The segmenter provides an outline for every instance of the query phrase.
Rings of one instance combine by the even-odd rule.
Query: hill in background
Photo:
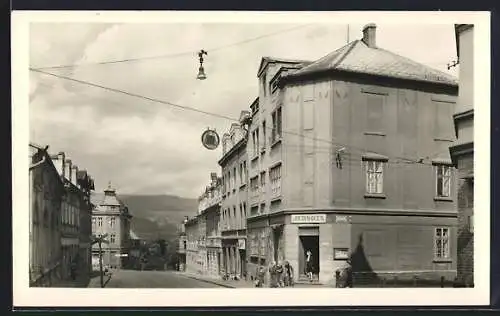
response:
[[[132,215],[131,228],[141,239],[151,240],[160,238],[171,241],[175,239],[177,235],[179,226],[185,216],[192,217],[196,215],[198,206],[197,200],[170,195],[124,195],[118,194],[118,197],[129,209],[130,214]]]

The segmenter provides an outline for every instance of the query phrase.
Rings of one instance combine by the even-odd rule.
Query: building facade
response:
[[[251,279],[255,278],[259,267],[268,265],[273,262],[279,262],[285,259],[283,244],[278,237],[282,232],[283,225],[276,225],[269,222],[268,214],[281,209],[281,176],[282,154],[281,138],[282,130],[282,113],[276,77],[302,67],[309,63],[301,60],[289,60],[264,57],[261,62],[257,75],[259,80],[259,95],[250,106],[251,123],[249,129],[249,138],[247,145],[249,182],[248,197],[249,212],[247,218],[247,251],[248,273]]]
[[[113,269],[119,269],[127,265],[130,245],[130,222],[132,217],[127,208],[117,197],[115,188],[114,190],[109,183],[108,188],[104,190],[104,197],[94,201],[93,204],[95,206],[92,213],[92,227],[93,235],[99,237],[105,235],[108,243],[102,243],[102,254],[103,266]],[[99,261],[99,248],[98,244],[93,244],[92,251],[93,261]]]
[[[50,287],[58,284],[62,279],[61,224],[60,220],[61,214],[62,199],[65,193],[64,183],[58,173],[47,151],[48,146],[45,148],[29,143],[30,161],[29,171],[30,183],[29,199],[30,203],[30,214],[29,218],[30,226],[29,236],[30,246],[30,265],[29,278],[30,286]]]
[[[187,220],[184,225],[185,229],[186,243],[186,267],[185,272],[192,274],[201,274],[201,269],[199,264],[199,260],[198,247],[199,239],[198,218],[194,217]]]
[[[257,172],[270,174],[263,209],[261,201],[252,199],[248,222],[251,253],[270,260],[287,260],[293,265],[297,279],[305,278],[305,252],[311,251],[313,274],[318,282],[335,285],[335,271],[350,259],[356,282],[370,282],[378,278],[438,278],[453,279],[456,274],[457,213],[455,200],[456,182],[448,148],[455,139],[451,117],[457,94],[457,81],[448,75],[377,47],[376,42],[376,26],[371,24],[363,29],[363,39],[354,41],[313,63],[298,61],[283,64],[263,60],[259,74],[261,85],[257,112],[264,111],[259,121],[252,119],[250,161],[250,193],[262,185],[256,180]],[[262,165],[262,158],[254,158],[262,150],[259,142],[255,143],[252,133],[255,128],[266,130],[271,128],[270,142],[265,149],[269,153],[268,162]],[[263,117],[273,123],[263,128]]]
[[[67,158],[64,152],[60,152],[55,156],[51,157],[58,172],[65,186],[65,194],[62,200],[61,213],[61,229],[62,275],[63,279],[71,279],[71,273],[72,267],[76,268],[75,273],[81,278],[85,278],[89,281],[91,270],[91,253],[90,246],[92,233],[91,228],[91,207],[90,198],[91,192],[94,188],[94,181],[85,170],[78,170],[78,166],[73,164],[71,160]]]
[[[473,211],[474,195],[474,92],[473,92],[474,80],[473,74],[474,68],[473,62],[474,38],[474,25],[460,24],[455,26],[456,33],[457,51],[458,59],[460,67],[459,72],[459,91],[457,105],[453,117],[457,141],[450,148],[450,152],[454,165],[458,171],[457,179],[458,185],[457,195],[458,209],[458,231],[457,250],[458,254],[457,271],[458,280],[468,286],[474,286],[474,271],[473,267],[474,263],[473,256],[474,258],[474,227],[473,223],[474,213]]]
[[[206,187],[205,191],[199,198],[199,208],[198,212],[199,222],[202,221],[204,223],[204,227],[199,229],[200,235],[203,234],[204,245],[200,245],[206,252],[206,263],[202,272],[211,277],[216,277],[220,276],[221,270],[221,262],[223,262],[222,245],[220,231],[220,213],[222,198],[222,179],[212,172],[210,185]],[[200,255],[205,255],[205,252],[200,252]]]
[[[246,277],[246,230],[248,179],[246,147],[248,135],[244,124],[233,123],[230,128],[229,132],[224,134],[222,138],[223,153],[221,158],[218,162],[222,170],[222,183],[223,187],[221,211],[221,230],[223,254],[223,266],[224,274],[233,279],[238,279]],[[242,111],[241,116],[242,122],[248,118],[250,114],[246,111]]]

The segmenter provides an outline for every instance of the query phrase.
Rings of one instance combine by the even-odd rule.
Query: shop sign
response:
[[[238,239],[238,248],[241,250],[246,250],[246,244],[245,239]]]
[[[202,135],[201,137],[202,143],[204,147],[210,150],[213,150],[217,148],[220,142],[220,138],[216,131],[214,130],[207,129]]]
[[[350,221],[350,216],[346,215],[336,215],[335,218],[335,222],[338,223],[349,223]]]
[[[335,248],[334,251],[334,260],[347,260],[349,257],[349,249],[347,248]]]
[[[326,214],[293,214],[295,215],[291,215],[291,223],[294,224],[317,224],[326,223]]]

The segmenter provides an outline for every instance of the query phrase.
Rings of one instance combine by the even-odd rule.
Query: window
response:
[[[266,124],[265,119],[262,123],[262,127],[263,141],[261,147],[262,152],[264,149],[265,151],[266,141]]]
[[[231,191],[232,187],[232,183],[231,172],[230,170],[228,173],[228,191]]]
[[[232,224],[233,228],[236,228],[237,223],[236,212],[236,206],[233,206],[233,219]]]
[[[281,165],[276,165],[278,166],[273,167],[269,170],[269,174],[271,186],[271,190],[273,194],[279,194],[281,191]]]
[[[111,244],[115,243],[116,239],[116,238],[115,234],[110,234],[110,243],[113,243]]]
[[[237,183],[237,178],[236,167],[234,167],[233,172],[233,190],[235,190]]]
[[[257,128],[252,132],[253,150],[253,156],[254,156],[258,155],[259,147],[259,129]]]
[[[282,129],[282,112],[281,107],[272,113],[272,125],[273,123],[272,129],[272,133],[271,138],[273,143],[281,139]]]
[[[95,225],[96,223],[96,218],[94,217],[92,217],[92,225]]]
[[[265,190],[266,177],[266,173],[264,170],[262,173],[261,171],[260,178],[260,182],[261,190],[264,194]]]
[[[435,258],[438,259],[448,259],[450,255],[449,238],[449,229],[447,228],[435,228],[435,235],[434,239],[435,249]]]
[[[239,173],[240,185],[244,184],[243,183],[244,178],[243,175],[243,163],[240,163],[239,168]]]
[[[115,225],[115,219],[116,221],[115,217],[111,217],[110,220],[110,226],[112,229]]]
[[[102,227],[102,217],[98,217],[98,227]]]
[[[450,187],[451,177],[451,166],[439,165],[437,166],[436,167],[436,196],[439,197],[450,197],[451,185]]]
[[[366,192],[369,194],[383,194],[383,161],[369,160],[366,163]]]
[[[247,164],[245,160],[244,163],[244,171],[245,179],[245,183],[247,183],[248,179],[248,173]]]
[[[256,176],[250,180],[250,186],[251,192],[252,192],[254,196],[258,194],[258,186],[259,188],[258,181],[258,177]]]

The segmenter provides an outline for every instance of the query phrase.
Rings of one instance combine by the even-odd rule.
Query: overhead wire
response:
[[[42,70],[50,70],[61,69],[74,68],[86,66],[106,65],[133,62],[137,62],[141,61],[159,59],[174,58],[188,55],[192,55],[198,53],[195,51],[186,51],[184,52],[144,57],[131,58],[112,60],[97,62],[82,64],[73,64],[52,66],[40,67],[32,67],[33,69]],[[236,46],[245,44],[265,38],[273,36],[284,33],[286,33],[312,25],[314,23],[309,23],[278,31],[261,35],[256,37],[250,38],[240,41],[215,47],[205,50],[209,52],[216,52],[220,50]]]
[[[128,96],[142,99],[151,102],[163,104],[184,110],[198,113],[223,119],[235,122],[239,122],[240,119],[229,116],[202,110],[192,107],[178,104],[171,102],[134,93],[115,88],[105,86],[87,81],[61,75],[30,67],[30,71],[58,78],[101,89]],[[352,150],[357,150],[363,153],[368,152],[385,156],[385,154],[375,152],[367,149],[341,143],[337,143],[330,140],[307,136],[303,134],[289,131],[281,131],[282,134],[294,135],[302,138],[309,139],[320,142],[325,142],[329,144]],[[421,158],[413,159],[405,157],[400,157],[396,156],[391,159],[398,159],[406,161],[409,163],[428,164],[428,163],[421,161]],[[273,127],[266,127],[266,129],[273,130]]]

